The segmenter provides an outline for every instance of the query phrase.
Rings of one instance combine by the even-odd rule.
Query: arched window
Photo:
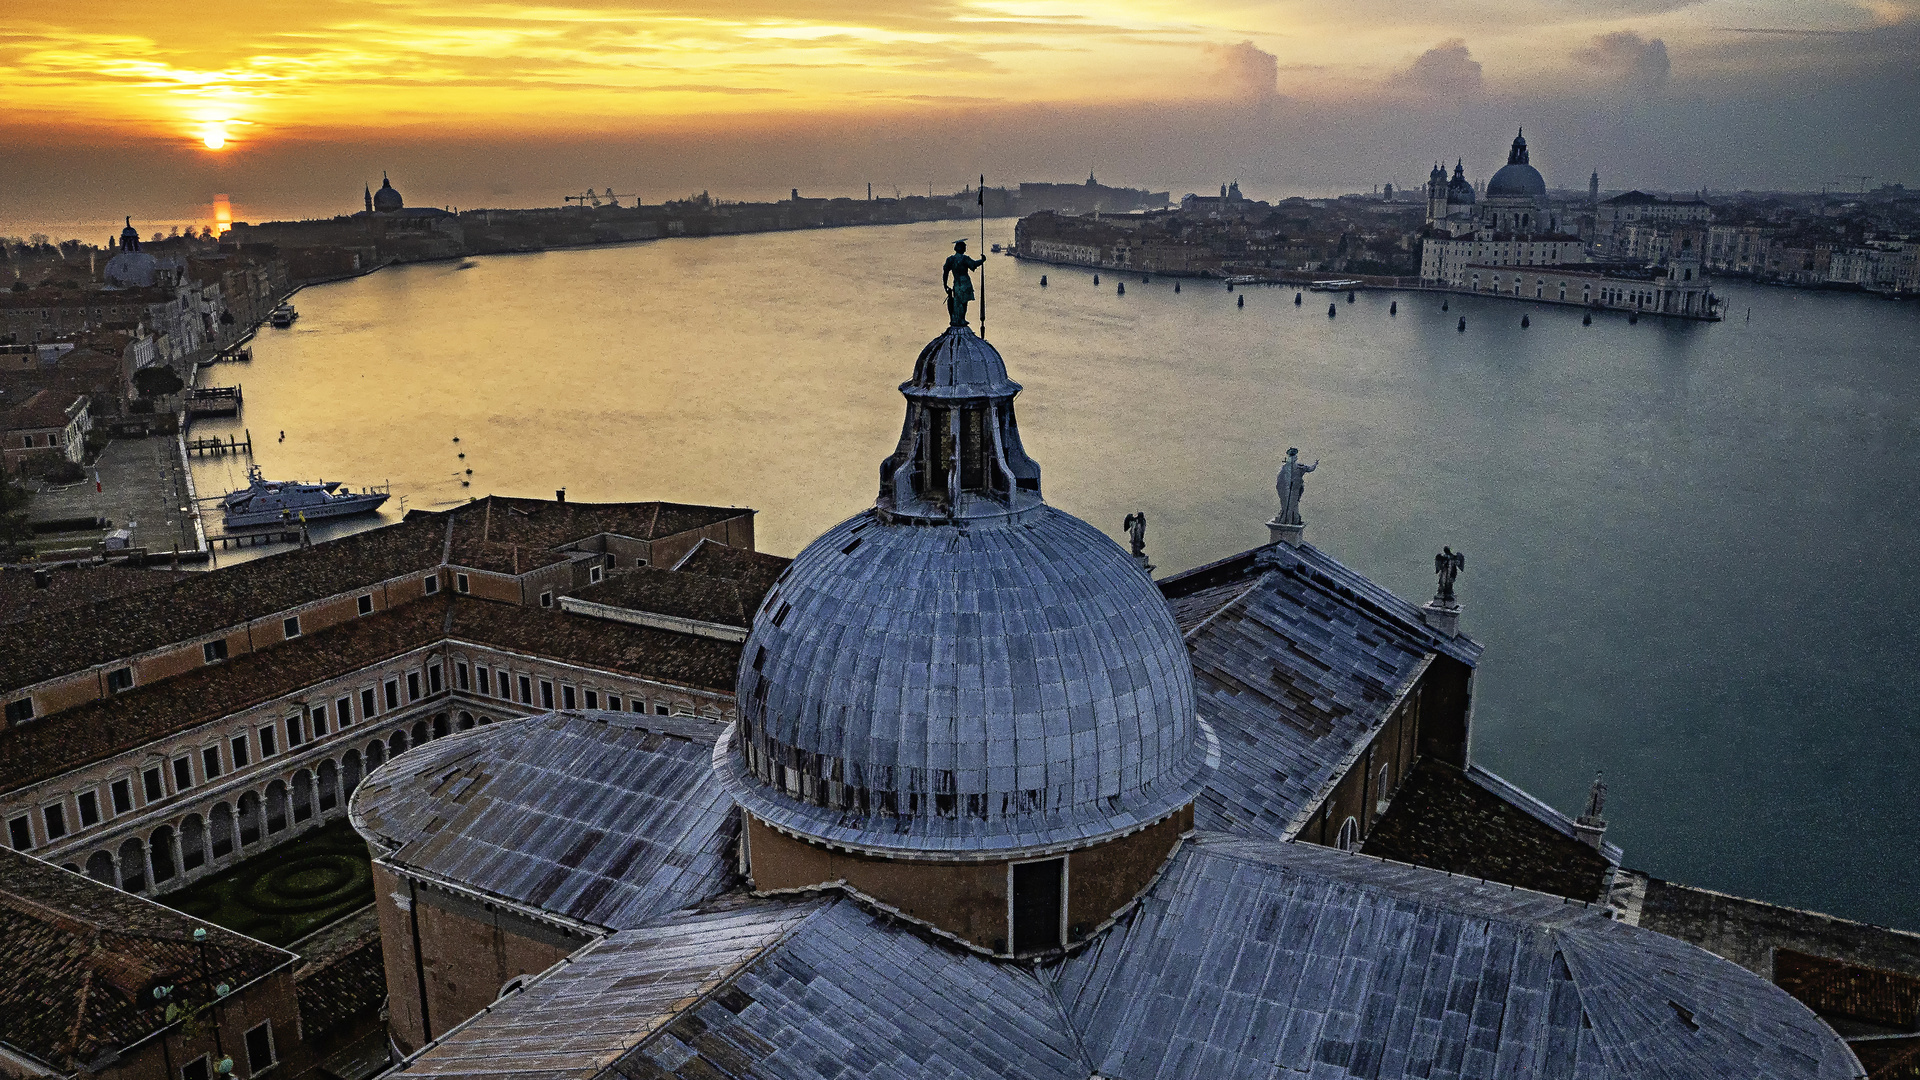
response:
[[[1337,838],[1337,847],[1343,851],[1353,851],[1357,849],[1360,836],[1360,827],[1356,818],[1350,816],[1345,819],[1340,827]]]
[[[395,732],[388,741],[387,749],[389,757],[396,757],[405,752],[408,748],[407,736],[405,732]]]
[[[113,855],[104,849],[93,853],[88,859],[86,865],[86,875],[93,880],[108,885],[117,885]]]
[[[231,807],[223,802],[216,805],[210,813],[210,828],[213,858],[218,859],[231,854],[235,846],[233,813]]]
[[[169,880],[176,875],[176,865],[174,855],[174,830],[169,826],[162,825],[151,833],[149,847],[153,879],[156,884]]]
[[[470,712],[463,711],[458,714],[458,729],[463,731],[472,729],[475,725],[474,718]]]
[[[279,780],[274,780],[268,785],[266,799],[266,826],[269,833],[281,831],[287,827],[287,792],[285,784]]]
[[[303,768],[294,775],[292,785],[292,799],[293,821],[298,822],[307,820],[313,816],[313,791],[312,774]]]
[[[386,748],[382,742],[376,740],[367,747],[366,756],[366,765],[369,773],[381,766],[386,758]]]
[[[147,882],[146,865],[146,848],[138,838],[128,838],[121,846],[119,853],[120,877],[121,888],[129,892],[137,893],[145,891]]]
[[[440,713],[433,716],[432,729],[432,737],[436,739],[446,736],[450,731],[448,714]]]
[[[350,750],[343,756],[342,767],[342,784],[345,795],[350,797],[362,778],[361,756],[359,750]]]
[[[339,788],[338,768],[331,759],[322,762],[317,769],[318,789],[318,804],[322,815],[338,806]]]
[[[260,795],[256,792],[249,791],[242,794],[238,801],[239,841],[244,846],[254,844],[261,839],[263,832]]]
[[[191,871],[198,868],[207,862],[206,832],[202,818],[198,815],[189,815],[182,821],[180,831],[180,843],[183,869]]]

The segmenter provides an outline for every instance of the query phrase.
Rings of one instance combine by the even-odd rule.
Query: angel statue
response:
[[[1435,556],[1435,566],[1439,584],[1435,602],[1443,605],[1457,606],[1454,588],[1455,581],[1465,564],[1464,554],[1451,551],[1450,547],[1443,546],[1443,551]]]
[[[1123,527],[1129,535],[1133,557],[1138,560],[1145,555],[1145,533],[1147,521],[1145,512],[1136,512],[1126,516],[1123,522]]]
[[[1304,475],[1318,469],[1318,460],[1311,465],[1304,465],[1298,461],[1298,448],[1290,447],[1287,451],[1286,459],[1278,474],[1276,488],[1282,506],[1276,520],[1276,525],[1303,525],[1299,509],[1300,500],[1304,490]]]

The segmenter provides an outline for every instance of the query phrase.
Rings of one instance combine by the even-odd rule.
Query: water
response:
[[[1243,309],[1223,287],[1082,272],[987,256],[988,331],[1023,384],[1019,419],[1051,501],[1119,536],[1124,514],[1146,510],[1150,553],[1165,574],[1265,542],[1276,468],[1289,444],[1319,463],[1302,502],[1310,540],[1411,599],[1432,595],[1432,555],[1444,543],[1466,552],[1464,627],[1488,646],[1478,679],[1473,756],[1560,807],[1577,810],[1595,770],[1607,771],[1611,832],[1633,866],[1677,880],[1880,923],[1920,927],[1920,801],[1909,778],[1920,740],[1912,687],[1920,648],[1920,573],[1915,564],[1920,308],[1863,297],[1722,285],[1734,318],[1714,326],[1603,316],[1582,328],[1580,310],[1437,296],[1365,292],[1329,319],[1326,295],[1252,288]],[[756,507],[760,548],[786,555],[871,500],[903,413],[896,387],[944,319],[937,269],[961,227],[945,224],[688,240],[402,268],[302,292],[294,330],[261,332],[252,364],[214,369],[219,382],[244,382],[249,426],[268,476],[391,482],[408,507],[433,508],[484,492],[588,500],[659,499]],[[239,467],[215,460],[197,469],[203,495],[237,484]],[[995,222],[989,240],[1010,240],[1011,222]]]

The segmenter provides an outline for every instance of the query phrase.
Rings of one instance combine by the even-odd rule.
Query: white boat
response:
[[[292,322],[298,318],[298,313],[292,305],[287,303],[282,303],[273,310],[270,315],[270,324],[276,328],[287,328],[291,326]]]
[[[1365,287],[1365,283],[1357,279],[1332,279],[1312,282],[1308,289],[1312,291],[1322,292],[1331,291],[1349,291]]]
[[[385,488],[368,488],[358,494],[346,489],[338,482],[303,483],[266,481],[256,465],[249,468],[249,487],[226,494],[222,502],[224,522],[227,527],[284,524],[370,512],[379,508],[390,496]]]

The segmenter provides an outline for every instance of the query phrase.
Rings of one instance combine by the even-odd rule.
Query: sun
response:
[[[205,147],[210,150],[222,150],[227,144],[227,132],[223,122],[214,122],[206,125],[202,134],[202,141]]]

